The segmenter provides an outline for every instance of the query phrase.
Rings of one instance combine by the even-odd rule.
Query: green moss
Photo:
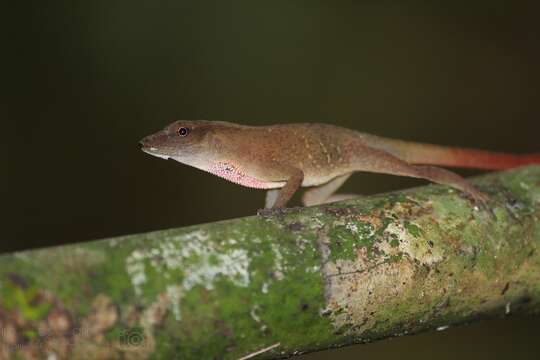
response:
[[[30,329],[31,330],[27,330],[23,331],[23,336],[27,341],[31,341],[35,339],[39,336],[38,332],[36,330]]]
[[[52,304],[48,302],[39,301],[39,289],[34,286],[24,288],[7,281],[5,281],[0,288],[1,300],[0,305],[3,305],[8,311],[18,311],[22,318],[29,321],[37,321],[42,319],[47,316]]]
[[[404,225],[406,229],[410,234],[416,238],[417,238],[421,237],[422,233],[422,230],[417,225],[413,224],[408,221],[406,221],[405,220]]]
[[[449,222],[451,225],[453,220],[458,221],[469,218],[474,208],[469,200],[453,195],[447,195],[443,196],[439,196],[436,202],[433,203],[434,214],[440,219],[444,219],[445,222]]]
[[[402,261],[403,257],[403,253],[400,253],[396,255],[390,255],[386,261],[385,259],[385,263],[392,263]]]
[[[373,225],[369,223],[361,221],[355,221],[351,220],[345,225],[336,225],[329,229],[328,233],[330,252],[330,259],[334,261],[338,259],[349,260],[355,260],[357,257],[357,250],[360,248],[366,248],[368,256],[372,256],[372,250],[375,237],[375,233]]]
[[[499,178],[500,183],[508,190],[508,194],[512,194],[511,196],[518,201],[522,202],[530,210],[534,203],[536,202],[540,195],[540,188],[537,181],[538,175],[540,172],[540,167],[530,167],[519,172],[508,172]]]
[[[208,260],[210,265],[211,265],[215,266],[219,264],[219,261],[216,255],[215,254],[211,254]]]
[[[89,276],[94,280],[88,283],[91,288],[92,292],[97,294],[102,293],[106,294],[115,303],[123,303],[133,295],[133,288],[129,277],[125,269],[125,260],[131,251],[132,247],[138,244],[127,244],[121,239],[117,239],[118,244],[114,250],[115,256],[109,256],[106,261],[102,263],[99,267],[92,269],[90,274],[82,272],[81,276],[87,277]],[[79,306],[84,306],[84,312],[87,313],[90,309],[91,299],[85,297],[79,300]],[[106,251],[100,243],[82,245],[96,251]],[[78,279],[78,276],[74,276],[74,279]]]
[[[180,357],[176,355],[187,348],[184,343],[181,342],[179,337],[174,333],[170,332],[167,330],[178,326],[178,324],[174,323],[172,319],[168,318],[163,326],[158,327],[154,331],[155,347],[155,351],[150,355],[149,360],[160,360],[164,358],[164,356],[172,359],[176,358],[180,359]],[[171,324],[166,323],[171,321]]]
[[[534,243],[534,247],[529,254],[529,256],[532,256],[535,252],[540,251],[540,221],[539,221],[535,223],[533,227],[533,232],[532,239]]]
[[[124,327],[120,325],[116,325],[105,333],[105,339],[110,342],[114,342],[119,341],[125,332],[126,329]]]
[[[355,250],[356,248],[356,237],[344,226],[336,226],[328,234],[331,240],[330,245],[330,257],[334,262],[338,259],[354,260],[356,256]]]

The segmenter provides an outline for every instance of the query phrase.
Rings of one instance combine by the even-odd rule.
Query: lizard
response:
[[[200,169],[245,187],[267,190],[265,208],[270,209],[284,208],[300,187],[308,187],[302,198],[303,205],[309,206],[330,202],[340,198],[335,192],[353,173],[359,171],[380,173],[425,179],[435,183],[446,185],[462,191],[477,203],[485,204],[489,197],[458,174],[437,166],[471,168],[489,170],[502,170],[529,164],[540,164],[540,154],[517,155],[465,148],[450,147],[385,138],[329,124],[315,123],[300,123],[263,126],[251,126],[221,121],[193,120],[178,120],[161,130],[140,140],[141,150],[151,155],[165,159],[172,159],[184,164]]]

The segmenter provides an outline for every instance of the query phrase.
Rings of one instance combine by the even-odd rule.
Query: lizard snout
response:
[[[145,137],[139,141],[139,146],[142,151],[151,155],[165,159],[169,159],[170,157],[169,151],[167,147],[164,143],[164,139],[165,141],[167,136],[161,133],[156,133],[158,134],[153,134]]]
[[[149,135],[140,140],[139,143],[140,149],[144,151],[151,150],[157,150],[155,146],[154,135]]]
[[[139,146],[140,144],[141,149],[152,147],[154,147],[156,143],[156,136],[157,135],[153,134],[145,137],[139,141]]]
[[[146,148],[147,139],[146,141],[147,137],[144,138],[139,141],[139,145],[142,150],[145,146]]]

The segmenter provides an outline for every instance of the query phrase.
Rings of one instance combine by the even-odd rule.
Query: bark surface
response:
[[[540,167],[528,167],[512,171],[488,175],[473,181],[480,190],[490,195],[489,210],[476,208],[461,193],[442,186],[430,186],[309,208],[293,209],[267,216],[256,216],[215,223],[2,255],[0,261],[0,358],[119,359],[236,359],[267,348],[256,358],[274,358],[450,326],[482,317],[507,315],[516,312],[539,312],[540,305]]]

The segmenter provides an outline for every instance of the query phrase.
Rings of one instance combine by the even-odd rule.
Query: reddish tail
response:
[[[540,164],[540,154],[533,154],[519,155],[491,152],[479,150],[459,148],[437,148],[433,148],[427,153],[423,154],[412,152],[410,162],[413,163],[420,163],[453,167],[472,168],[490,170],[502,170],[530,164]]]
[[[373,146],[381,148],[410,163],[417,164],[437,165],[441,166],[469,168],[492,170],[502,170],[530,164],[540,164],[540,154],[527,154],[521,155],[501,153],[472,149],[448,147],[428,144],[409,142],[370,136],[367,140]]]

